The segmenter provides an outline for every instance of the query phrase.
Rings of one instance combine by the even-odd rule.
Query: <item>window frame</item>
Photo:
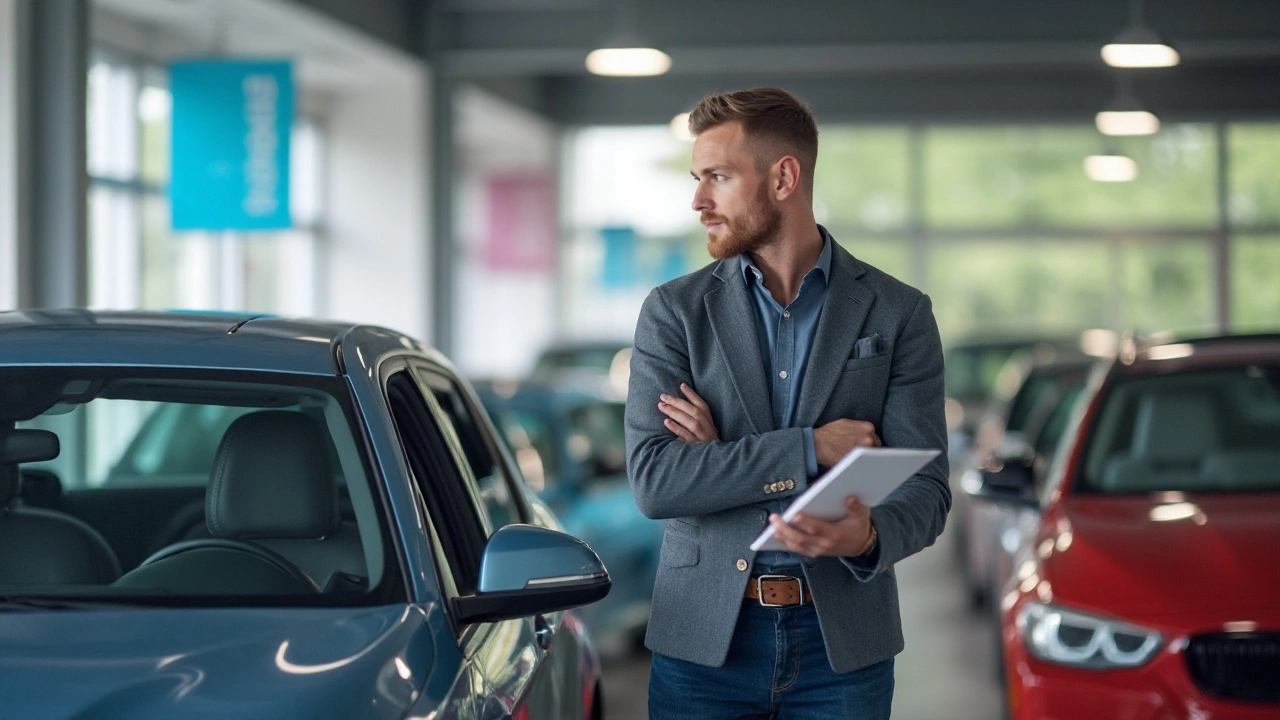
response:
[[[425,363],[410,363],[418,375],[424,395],[429,390],[442,419],[449,431],[445,433],[450,440],[469,492],[481,515],[490,537],[498,528],[492,525],[487,502],[476,472],[476,461],[491,463],[495,482],[501,483],[507,495],[506,505],[513,522],[530,523],[531,514],[496,439],[496,429],[480,418],[488,419],[482,405],[464,389],[463,383],[450,373]],[[441,396],[449,398],[456,407],[446,407]],[[483,457],[475,457],[483,451]]]

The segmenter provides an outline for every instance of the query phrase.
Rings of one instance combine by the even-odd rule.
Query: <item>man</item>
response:
[[[705,97],[691,114],[694,204],[706,229],[708,249],[718,262],[652,290],[641,311],[635,336],[626,419],[628,472],[641,512],[667,520],[646,643],[653,652],[649,698],[650,718],[888,718],[893,694],[893,657],[904,648],[893,564],[931,544],[941,532],[950,503],[945,451],[874,509],[848,498],[849,516],[833,523],[800,516],[787,525],[777,516],[810,481],[857,445],[945,449],[943,357],[929,297],[850,256],[814,219],[812,204],[818,128],[807,106],[783,90],[763,88]],[[788,551],[753,553],[748,546],[769,522]]]

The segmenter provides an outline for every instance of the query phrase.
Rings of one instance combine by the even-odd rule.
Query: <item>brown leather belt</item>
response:
[[[780,575],[766,575],[749,578],[744,595],[747,599],[757,600],[762,606],[769,607],[793,606],[812,602],[810,590],[803,578]]]

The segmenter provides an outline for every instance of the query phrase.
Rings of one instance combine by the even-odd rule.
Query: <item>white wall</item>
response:
[[[456,344],[452,358],[462,370],[474,377],[517,377],[531,369],[535,355],[555,337],[558,275],[555,262],[546,267],[495,267],[486,259],[485,246],[490,236],[491,199],[487,183],[502,176],[529,174],[558,177],[558,130],[543,119],[476,88],[463,85],[456,99],[456,161],[459,177],[454,222],[458,245],[456,254],[457,298],[453,312]]]
[[[428,224],[428,124],[426,64],[330,18],[287,0],[185,0],[181,3],[128,0],[94,0],[94,39],[107,46],[159,62],[195,54],[255,57],[287,57],[293,59],[299,108],[318,128],[321,156],[318,186],[323,197],[315,213],[303,213],[302,223],[314,218],[315,249],[301,247],[288,233],[279,233],[277,301],[267,309],[389,326],[426,340],[430,340]],[[214,247],[196,248],[181,284],[215,294],[218,277],[205,256],[213,257]],[[306,183],[313,178],[301,169],[294,182]],[[235,276],[225,280],[251,283],[252,278]],[[314,278],[307,270],[314,263]]]
[[[429,341],[430,335],[430,268],[426,242],[429,218],[427,81],[423,70],[405,68],[402,72],[380,78],[381,82],[334,96],[327,117],[329,200],[325,215],[323,288],[319,300],[320,314],[337,319],[377,323]]]
[[[17,0],[0,0],[0,310],[16,308],[18,299],[17,278],[17,128],[17,43]]]

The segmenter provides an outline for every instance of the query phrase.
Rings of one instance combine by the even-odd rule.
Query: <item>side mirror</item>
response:
[[[1012,458],[1002,462],[998,461],[981,471],[980,476],[981,481],[971,494],[976,498],[1007,505],[1022,507],[1040,507],[1034,485],[1035,475],[1032,462],[1021,458]]]
[[[489,540],[482,559],[478,589],[474,595],[456,597],[454,601],[455,614],[461,622],[489,622],[554,612],[592,603],[605,597],[611,588],[611,579],[599,556],[583,542],[569,535],[538,526],[515,524],[500,528]]]

